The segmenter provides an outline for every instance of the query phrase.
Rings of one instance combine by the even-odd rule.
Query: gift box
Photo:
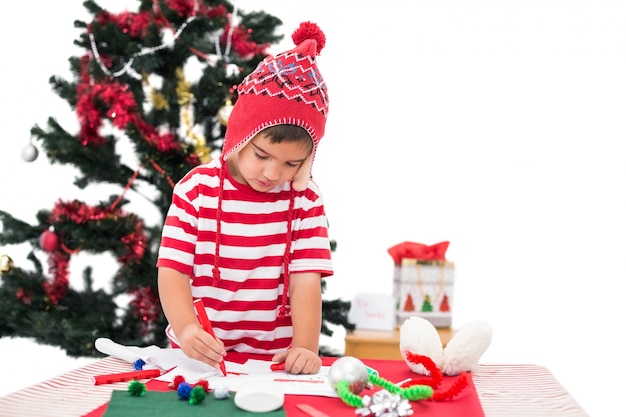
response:
[[[446,260],[446,252],[450,242],[441,242],[431,246],[413,242],[404,242],[387,249],[394,261],[393,288],[393,294],[396,304],[397,321],[400,326],[409,316],[421,316],[438,328],[452,327],[454,272],[454,263]]]

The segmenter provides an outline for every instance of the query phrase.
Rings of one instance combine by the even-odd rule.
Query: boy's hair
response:
[[[285,124],[277,125],[271,126],[263,130],[261,133],[269,138],[271,143],[294,142],[298,142],[307,143],[310,151],[313,147],[313,142],[309,134],[303,127],[295,125]]]

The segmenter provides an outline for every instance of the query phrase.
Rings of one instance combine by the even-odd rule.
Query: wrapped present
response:
[[[389,248],[388,252],[394,260],[393,291],[393,296],[396,301],[396,312],[398,324],[402,324],[409,316],[419,316],[426,319],[438,328],[451,327],[452,321],[453,290],[454,280],[454,263],[446,260],[446,252],[450,242],[445,241],[430,246],[414,242],[404,242]]]

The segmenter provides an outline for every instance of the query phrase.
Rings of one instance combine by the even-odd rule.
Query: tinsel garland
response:
[[[144,139],[162,153],[180,150],[180,144],[172,133],[160,134],[140,117],[137,104],[125,85],[112,81],[112,77],[98,81],[94,80],[88,71],[89,63],[95,59],[103,68],[106,74],[111,66],[111,60],[99,54],[97,49],[93,48],[92,55],[83,58],[80,82],[77,88],[77,101],[76,110],[79,117],[80,129],[79,138],[84,145],[101,145],[106,140],[99,135],[98,131],[102,124],[102,116],[96,107],[96,103],[104,103],[108,108],[106,115],[117,128],[124,129],[131,123],[138,129]],[[263,53],[269,46],[265,44],[260,45],[250,39],[250,29],[232,25],[232,16],[223,5],[209,6],[200,1],[180,0],[165,1],[166,6],[177,13],[182,18],[193,18],[199,16],[206,16],[210,18],[228,18],[229,20],[220,37],[220,42],[225,44],[240,56],[245,58]],[[95,22],[102,26],[108,23],[115,24],[132,38],[138,40],[146,34],[149,24],[155,24],[159,29],[163,28],[174,29],[161,10],[159,3],[155,0],[152,12],[142,11],[135,13],[126,11],[116,15],[103,10],[96,16]],[[167,45],[163,44],[141,52],[140,54],[153,53]],[[189,46],[190,51],[209,62],[208,56]],[[220,59],[228,59],[228,54],[222,55],[221,50],[216,52]],[[91,35],[93,27],[87,28]],[[175,42],[180,39],[176,35]]]
[[[144,324],[143,331],[144,335],[148,335],[150,333],[152,324],[158,319],[159,313],[159,307],[160,303],[157,295],[152,290],[150,287],[139,287],[135,289],[127,291],[133,296],[129,304],[133,309],[133,310],[141,319]]]
[[[176,88],[176,92],[178,99],[178,103],[181,107],[180,116],[181,125],[184,129],[184,135],[193,140],[197,156],[202,163],[210,162],[211,158],[210,154],[211,149],[206,146],[206,138],[193,130],[194,121],[192,104],[194,99],[194,95],[191,91],[191,83],[186,80],[182,68],[177,68],[176,71],[177,84]]]
[[[103,81],[95,84],[90,80],[86,82],[82,81],[77,87],[77,99],[76,110],[80,126],[80,130],[78,136],[81,142],[85,146],[91,145],[100,146],[105,143],[105,139],[100,135],[99,131],[102,126],[102,115],[96,106],[99,102],[107,105],[106,117],[110,119],[114,126],[123,130],[130,124],[134,125],[141,134],[142,138],[161,153],[171,153],[182,149],[174,134],[170,132],[159,134],[154,126],[146,122],[141,116],[136,102],[132,94],[128,90],[128,86],[112,81]],[[87,71],[87,66],[83,65],[83,71]]]
[[[121,200],[122,195],[108,207],[97,206],[93,207],[77,200],[68,202],[58,201],[47,220],[50,225],[61,224],[70,222],[79,225],[94,221],[100,221],[106,219],[117,221],[123,220],[128,217],[117,205]],[[69,264],[71,255],[78,252],[82,248],[70,248],[63,243],[65,236],[58,236],[61,242],[59,246],[50,251],[48,258],[49,272],[53,279],[42,285],[51,303],[56,305],[65,294],[69,286]],[[135,223],[133,232],[123,236],[121,240],[127,250],[118,256],[118,261],[123,263],[136,262],[142,258],[146,248],[146,238],[142,220]],[[146,293],[145,289],[139,289],[136,295],[142,296],[140,300],[136,300],[136,306],[143,306],[137,312],[149,324],[158,318],[158,312],[147,311],[145,306],[157,298]],[[131,186],[130,181],[124,192]]]
[[[59,300],[65,295],[69,286],[69,262],[70,256],[62,251],[56,250],[49,255],[48,260],[48,271],[53,277],[52,281],[43,282],[43,288],[51,303],[54,305],[58,304]]]
[[[109,71],[113,61],[98,51],[97,43],[93,36],[93,23],[87,28],[92,45],[92,54],[82,58],[80,76],[76,91],[77,99],[76,110],[80,127],[78,138],[84,146],[101,146],[107,140],[98,133],[103,124],[102,117],[107,117],[115,127],[123,130],[132,124],[138,131],[140,137],[162,154],[182,151],[182,146],[175,134],[167,131],[160,133],[141,116],[138,104],[126,85],[116,82],[115,78],[129,70],[134,56],[125,66],[125,70],[113,74]],[[210,18],[227,18],[228,22],[219,38],[220,42],[227,45],[228,53],[223,54],[216,37],[216,55],[226,63],[231,49],[240,56],[248,57],[263,53],[269,45],[259,45],[250,39],[250,30],[233,24],[231,19],[236,18],[236,9],[231,15],[224,5],[208,6],[197,0],[170,0],[163,3],[187,21],[176,30],[174,41],[179,41],[180,35],[190,20],[198,16],[206,16]],[[152,11],[143,10],[137,13],[126,11],[116,15],[102,10],[93,21],[99,25],[114,24],[136,41],[141,41],[141,37],[146,36],[149,25],[154,24],[160,29],[175,29],[163,13],[159,2],[155,0]],[[210,160],[210,149],[206,147],[206,140],[198,135],[193,135],[198,152],[185,156],[191,167]],[[100,80],[95,80],[88,70],[93,59],[97,62],[108,77]],[[150,158],[143,162],[149,162],[155,170],[166,177],[172,188],[174,183],[154,159]],[[149,48],[143,48],[139,55],[149,54],[168,46],[168,42]],[[187,124],[190,133],[191,113],[187,104],[183,122]],[[190,51],[210,62],[209,56],[189,47]],[[101,107],[104,103],[106,110],[103,115]]]

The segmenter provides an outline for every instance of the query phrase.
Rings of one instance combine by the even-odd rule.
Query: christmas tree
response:
[[[410,293],[409,293],[406,299],[404,304],[403,311],[408,311],[406,312],[415,311],[415,307],[414,304],[413,299]]]
[[[444,312],[450,312],[450,306],[449,299],[447,294],[444,294],[440,305],[439,307],[439,311]]]
[[[93,203],[61,197],[54,207],[37,212],[37,224],[29,224],[1,210],[0,219],[3,226],[0,245],[28,244],[32,247],[29,266],[16,265],[7,253],[0,260],[2,283],[0,287],[0,336],[32,337],[39,343],[62,347],[70,356],[98,356],[93,344],[97,337],[106,337],[126,345],[167,345],[164,330],[166,322],[161,310],[156,289],[156,259],[163,220],[170,203],[173,186],[190,168],[219,156],[230,109],[236,100],[236,86],[267,54],[268,48],[284,36],[275,34],[281,20],[264,12],[242,12],[226,1],[178,0],[140,0],[137,11],[115,14],[102,9],[96,2],[89,0],[83,4],[93,18],[91,22],[76,21],[74,26],[82,31],[75,43],[85,54],[69,58],[73,81],[52,75],[50,82],[54,92],[67,102],[76,115],[79,127],[76,133],[68,132],[51,116],[45,128],[36,125],[30,130],[52,164],[70,164],[80,172],[73,185],[82,190],[101,184],[114,185],[119,192]],[[82,271],[83,289],[77,289],[69,284],[78,278],[70,275],[71,257],[79,253],[97,254],[110,253],[116,260],[110,289],[94,289],[92,265]],[[339,300],[324,300],[322,334],[333,335],[329,323],[353,329],[346,316],[351,303]],[[159,218],[151,219],[126,209],[135,198],[145,199],[156,208]],[[28,161],[36,160],[39,151],[32,143],[21,156]],[[321,355],[333,355],[332,351],[322,346]]]
[[[433,308],[430,297],[427,293],[424,298],[423,303],[421,309],[422,312],[432,312],[433,310]]]

